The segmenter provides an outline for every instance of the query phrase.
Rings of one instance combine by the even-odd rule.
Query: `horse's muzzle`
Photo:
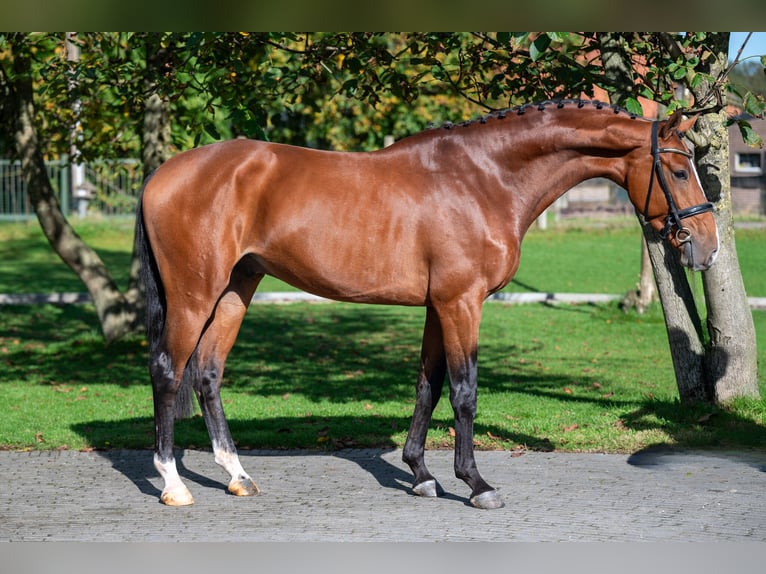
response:
[[[719,249],[717,244],[714,250],[701,249],[692,239],[683,243],[681,247],[681,264],[694,271],[704,271],[710,268],[713,264],[718,254]]]

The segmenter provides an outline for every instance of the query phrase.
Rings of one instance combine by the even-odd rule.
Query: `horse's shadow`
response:
[[[385,454],[389,453],[394,449],[372,449],[363,451],[349,450],[343,450],[332,453],[332,456],[353,462],[376,479],[379,485],[384,488],[403,491],[411,495],[416,496],[412,491],[413,475],[388,461],[384,458]],[[440,498],[462,502],[467,505],[471,505],[468,497],[460,496],[446,491],[437,480],[437,493]]]
[[[97,453],[108,461],[114,469],[122,474],[132,482],[142,494],[158,498],[162,491],[151,480],[160,476],[154,466],[152,452],[144,450],[104,450]],[[184,450],[177,449],[175,455],[179,475],[188,480],[204,487],[219,488],[226,489],[226,484],[198,473],[188,468],[184,463]]]
[[[348,449],[332,452],[312,452],[298,451],[294,453],[287,451],[275,453],[264,451],[256,451],[244,450],[239,453],[244,462],[246,458],[255,457],[266,459],[272,456],[336,457],[357,464],[361,469],[373,477],[382,488],[405,492],[412,496],[416,496],[411,490],[413,475],[387,460],[385,456],[394,449],[388,449]],[[144,450],[104,450],[97,453],[108,461],[114,469],[130,480],[142,494],[159,499],[162,490],[154,483],[159,483],[159,474],[154,467],[152,453]],[[227,483],[199,473],[189,468],[184,461],[185,450],[175,449],[175,456],[179,475],[185,480],[196,485],[226,491]],[[457,501],[470,505],[468,498],[447,492],[437,483],[437,492],[440,498]]]

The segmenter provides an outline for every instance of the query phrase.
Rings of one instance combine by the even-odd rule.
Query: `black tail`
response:
[[[164,290],[154,254],[146,234],[143,213],[143,188],[137,206],[135,237],[146,301],[146,334],[149,350],[149,356],[150,366],[157,356],[165,325],[166,315],[166,302]],[[189,365],[184,371],[181,387],[176,398],[176,418],[185,418],[193,415],[192,389],[190,384],[196,356],[196,352]],[[144,183],[144,190],[151,177],[150,175]]]

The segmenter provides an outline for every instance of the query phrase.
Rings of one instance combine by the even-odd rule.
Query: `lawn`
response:
[[[763,401],[741,400],[725,407],[679,405],[661,312],[657,306],[644,315],[621,312],[616,305],[508,305],[487,302],[482,323],[479,360],[479,412],[475,427],[478,448],[630,452],[655,444],[739,448],[763,446],[766,437],[766,406]],[[226,370],[223,397],[233,435],[241,447],[330,449],[351,446],[402,446],[414,404],[414,389],[424,311],[420,309],[343,304],[252,305]],[[4,366],[0,387],[4,416],[0,422],[0,448],[33,449],[151,448],[153,427],[145,341],[139,336],[107,346],[102,341],[92,306],[5,306],[0,331],[0,359]],[[525,243],[523,259],[513,290],[623,293],[637,282],[638,230],[633,225],[590,229],[578,228],[531,232]],[[81,285],[47,248],[34,225],[4,224],[0,226],[0,292],[82,291]],[[130,249],[130,221],[84,223],[77,230],[96,247],[123,283]],[[745,284],[751,296],[766,296],[765,230],[742,229],[736,233]],[[429,448],[452,446],[452,415],[445,392],[429,434]],[[200,415],[177,423],[177,445],[185,447],[210,447]],[[766,312],[753,312],[759,341],[766,341]],[[759,350],[759,365],[766,365],[766,352]],[[761,374],[761,393],[766,397],[766,382]],[[283,289],[277,282],[260,289]]]

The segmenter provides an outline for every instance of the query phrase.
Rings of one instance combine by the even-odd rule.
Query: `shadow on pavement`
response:
[[[634,453],[626,460],[629,465],[640,467],[656,467],[669,466],[684,458],[688,459],[693,457],[718,458],[728,461],[733,461],[750,466],[762,472],[766,472],[766,453],[758,450],[741,450],[691,449],[682,449],[660,444],[649,446]]]
[[[247,462],[247,458],[260,458],[260,466],[268,466],[269,457],[330,457],[342,459],[354,463],[374,478],[382,488],[407,492],[414,497],[411,488],[413,478],[411,473],[390,462],[385,457],[394,449],[344,449],[334,452],[290,451],[262,451],[244,450],[239,453],[244,466],[248,467],[255,466]],[[153,466],[153,452],[146,450],[97,450],[98,455],[107,460],[113,468],[129,479],[142,494],[158,499],[162,491],[154,483],[160,484],[159,474]],[[214,479],[190,469],[184,463],[185,450],[176,449],[175,454],[179,473],[184,480],[203,487],[226,490],[227,484],[223,481]],[[470,506],[469,499],[444,490],[440,484],[437,488],[440,498],[458,501]],[[208,456],[213,457],[212,452],[204,452]]]

